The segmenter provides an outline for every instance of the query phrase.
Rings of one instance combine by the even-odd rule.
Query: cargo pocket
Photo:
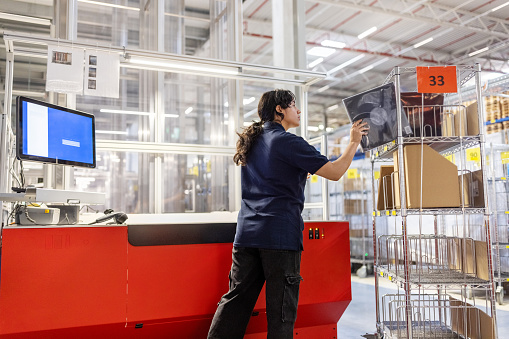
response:
[[[282,309],[282,322],[295,322],[297,315],[297,308],[299,296],[299,291],[300,281],[304,279],[299,275],[294,275],[290,276],[286,276],[286,280],[284,289]]]

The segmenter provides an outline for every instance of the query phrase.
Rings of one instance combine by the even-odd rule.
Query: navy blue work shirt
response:
[[[304,223],[301,215],[304,204],[304,190],[308,173],[313,174],[330,160],[322,155],[312,146],[302,138],[286,131],[281,124],[274,122],[266,122],[263,126],[263,132],[255,141],[247,155],[246,165],[241,168],[242,199],[234,243],[234,247],[244,247],[287,250],[303,250],[303,235]]]

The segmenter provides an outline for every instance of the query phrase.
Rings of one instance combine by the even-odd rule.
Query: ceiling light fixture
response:
[[[189,107],[185,110],[185,114],[188,114],[192,112],[193,111],[193,107]]]
[[[177,118],[180,116],[177,114],[164,114],[165,117],[172,118]]]
[[[360,73],[358,74],[362,74],[374,68],[374,66],[372,65],[370,65],[358,71]]]
[[[344,48],[346,45],[346,43],[337,41],[329,40],[323,40],[321,43],[322,46],[335,48],[340,49]]]
[[[0,12],[0,19],[15,21],[22,22],[39,25],[47,26],[51,26],[51,20],[47,19],[29,16],[13,14],[10,13]]]
[[[334,73],[340,70],[341,69],[346,67],[360,60],[365,57],[365,54],[361,54],[347,61],[332,69],[328,72],[329,74],[329,75]]]
[[[413,45],[414,48],[417,48],[422,46],[432,41],[433,41],[433,37],[431,37],[429,38],[424,40],[420,42]]]
[[[250,104],[255,101],[255,97],[252,97],[248,98],[244,98],[243,100],[243,104],[246,105]]]
[[[210,67],[197,64],[190,63],[178,61],[169,61],[149,59],[138,57],[132,56],[127,58],[128,62],[135,65],[147,66],[151,69],[159,71],[162,70],[178,70],[200,72],[207,73],[211,73],[225,75],[238,75],[239,73],[238,68],[234,67],[228,67],[212,65]],[[123,64],[124,68],[127,64]]]
[[[319,131],[319,127],[313,126],[309,126],[307,127],[308,131],[316,132]]]
[[[308,64],[308,68],[313,68],[322,62],[323,62],[324,59],[320,57]]]
[[[335,104],[327,108],[327,111],[331,111],[335,109],[339,108],[339,105],[337,104]]]
[[[307,54],[320,57],[327,57],[331,55],[336,51],[334,48],[322,47],[314,47],[307,51]]]
[[[95,133],[98,134],[102,134],[119,135],[126,135],[129,134],[125,131],[121,131],[103,130],[95,130]]]
[[[100,112],[103,113],[125,114],[130,115],[137,115],[148,116],[154,114],[154,113],[147,112],[131,111],[122,110],[110,109],[100,109]]]
[[[322,87],[317,90],[317,94],[318,93],[324,92],[324,91],[329,89],[331,87],[328,85],[326,85]]]
[[[374,26],[364,32],[358,35],[358,39],[362,39],[373,33],[378,29],[376,28],[378,27]]]
[[[470,53],[467,55],[471,57],[478,54],[479,54],[488,50],[489,50],[489,47],[485,47],[485,48],[480,49],[476,51]]]
[[[86,3],[96,5],[110,7],[116,8],[125,9],[136,11],[140,11],[140,9],[139,8],[121,5],[119,5],[108,3],[101,2],[97,1],[87,0],[78,0],[78,2]]]
[[[508,5],[509,5],[509,2],[507,2],[503,4],[496,7],[491,10],[491,12],[497,11],[498,10]]]

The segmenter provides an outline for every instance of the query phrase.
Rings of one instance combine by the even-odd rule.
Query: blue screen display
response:
[[[67,164],[90,167],[95,167],[95,151],[94,120],[92,115],[60,109],[32,102],[22,101],[22,108],[21,113],[22,117],[22,154],[28,156],[28,160],[40,160],[49,159],[49,162]],[[43,159],[36,159],[39,157]]]

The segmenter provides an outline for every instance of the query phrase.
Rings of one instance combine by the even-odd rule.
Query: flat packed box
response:
[[[426,208],[454,208],[460,206],[460,191],[457,170],[457,166],[445,158],[428,145],[405,145],[403,151],[405,176],[406,202],[406,207],[411,209]],[[393,152],[395,173],[394,181],[399,183],[399,165],[398,152]],[[396,208],[401,208],[400,196],[399,189],[394,189],[395,205]],[[421,186],[422,188],[422,197],[421,194]]]
[[[485,208],[484,197],[483,178],[481,169],[473,172],[468,172],[459,176],[459,184],[462,201],[461,203],[466,207],[475,208]],[[462,195],[461,190],[463,190]]]
[[[393,190],[392,173],[394,173],[394,166],[390,165],[382,165],[380,168],[380,174],[378,191],[377,210],[385,210],[394,208],[393,201]],[[397,182],[395,187],[399,187]]]

